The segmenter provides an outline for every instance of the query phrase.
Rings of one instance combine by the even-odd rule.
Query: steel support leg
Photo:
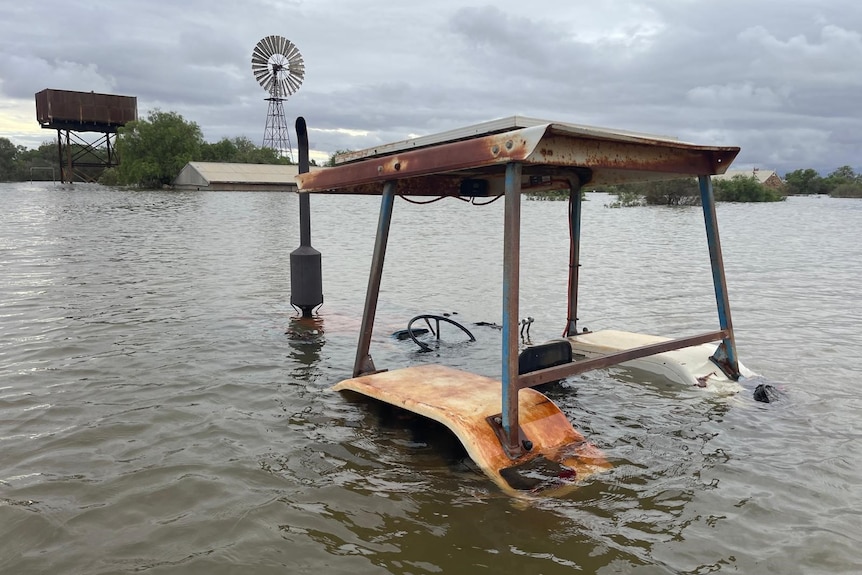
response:
[[[699,184],[710,257],[718,314],[721,328],[727,331],[727,337],[723,339],[715,353],[711,358],[729,378],[736,380],[740,377],[734,334],[733,330],[726,279],[724,269],[712,184],[710,176],[698,176]]]
[[[510,456],[522,453],[519,438],[518,391],[518,358],[519,344],[518,340],[519,304],[520,203],[522,166],[518,163],[511,163],[506,166],[505,183],[504,248],[503,293],[502,374],[502,422],[507,444],[503,446]]]
[[[368,284],[360,334],[354,366],[353,376],[356,377],[364,373],[376,371],[374,364],[369,352],[377,306],[384,262],[390,228],[396,183],[395,181],[387,181],[384,185],[384,190],[382,195],[378,226]]]
[[[567,323],[562,337],[577,335],[577,321],[579,278],[579,260],[581,225],[582,202],[581,197],[580,179],[576,177],[570,177],[569,218],[570,252]]]

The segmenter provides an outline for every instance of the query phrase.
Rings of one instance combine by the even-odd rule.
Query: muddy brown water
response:
[[[0,183],[0,573],[410,573],[853,573],[862,571],[862,453],[859,382],[862,201],[804,197],[774,204],[717,207],[740,358],[763,378],[746,381],[740,394],[719,397],[618,368],[572,377],[549,392],[578,429],[606,453],[615,466],[563,498],[524,504],[511,500],[477,471],[451,436],[411,418],[328,390],[351,370],[377,219],[378,199],[313,196],[313,245],[323,253],[325,303],[314,322],[299,322],[289,304],[289,253],[298,246],[297,201],[293,194],[123,191],[94,186]],[[397,201],[372,353],[379,368],[434,361],[499,377],[500,331],[474,322],[500,323],[502,201],[483,208],[448,199],[422,208]],[[581,323],[592,329],[615,328],[674,336],[707,331],[717,324],[700,208],[607,208],[608,196],[589,193],[583,216]],[[535,342],[558,336],[564,326],[567,249],[565,203],[528,201],[523,204],[521,315],[535,317],[530,333]],[[468,344],[448,329],[434,354],[421,354],[413,343],[389,337],[419,313],[450,313],[473,330],[478,342]],[[781,388],[782,400],[768,405],[752,401],[751,390],[761,380]]]

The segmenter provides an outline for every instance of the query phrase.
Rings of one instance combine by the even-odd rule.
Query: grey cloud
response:
[[[197,0],[177,4],[161,0],[100,2],[47,0],[13,5],[0,23],[0,97],[32,106],[33,93],[46,87],[114,92],[137,96],[142,114],[153,107],[176,111],[199,124],[208,140],[245,135],[258,142],[266,115],[265,95],[250,73],[250,55],[256,41],[269,34],[282,34],[296,43],[305,56],[307,72],[303,87],[285,103],[288,116],[305,115],[312,130],[312,145],[326,152],[363,147],[514,114],[673,135],[697,142],[742,145],[739,164],[786,170],[809,166],[827,170],[847,163],[861,169],[858,103],[862,77],[862,5],[855,0],[778,0],[709,2],[686,0],[610,0],[600,3],[575,0],[526,4],[512,0],[469,6],[458,0],[439,0],[432,5],[375,0],[253,1],[223,5]],[[87,34],[69,34],[68,23],[86,17]],[[367,135],[350,135],[347,130],[367,131]]]

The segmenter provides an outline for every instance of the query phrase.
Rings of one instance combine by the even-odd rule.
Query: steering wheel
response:
[[[413,330],[413,324],[419,320],[424,320],[432,334],[436,336],[439,341],[440,337],[440,322],[442,321],[453,325],[458,328],[467,335],[470,341],[475,341],[473,334],[464,326],[448,317],[430,314],[423,314],[415,317],[410,320],[407,327],[407,332],[410,338],[425,352],[432,351],[431,347],[417,339]],[[436,329],[432,327],[430,319],[435,321]]]

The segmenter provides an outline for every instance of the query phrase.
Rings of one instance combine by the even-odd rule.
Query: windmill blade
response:
[[[272,82],[273,76],[271,72],[268,68],[264,68],[261,72],[255,72],[255,76],[260,85],[266,90],[269,91],[269,84]]]
[[[253,61],[266,61],[269,56],[265,45],[262,39],[255,47],[253,51]]]
[[[283,52],[289,60],[294,58],[299,55],[299,51],[297,47],[289,41],[285,51]]]
[[[287,84],[289,85],[288,94],[292,94],[298,90],[301,84],[301,81],[296,81],[298,80],[291,76],[287,76],[285,79]]]
[[[291,44],[286,38],[282,37],[278,37],[277,48],[278,48],[277,52],[281,54],[286,54]]]
[[[268,39],[269,53],[270,57],[275,54],[281,53],[280,43],[281,37],[277,36],[269,36]]]
[[[266,53],[268,58],[275,50],[273,43],[273,36],[266,36],[261,40],[262,50]]]

